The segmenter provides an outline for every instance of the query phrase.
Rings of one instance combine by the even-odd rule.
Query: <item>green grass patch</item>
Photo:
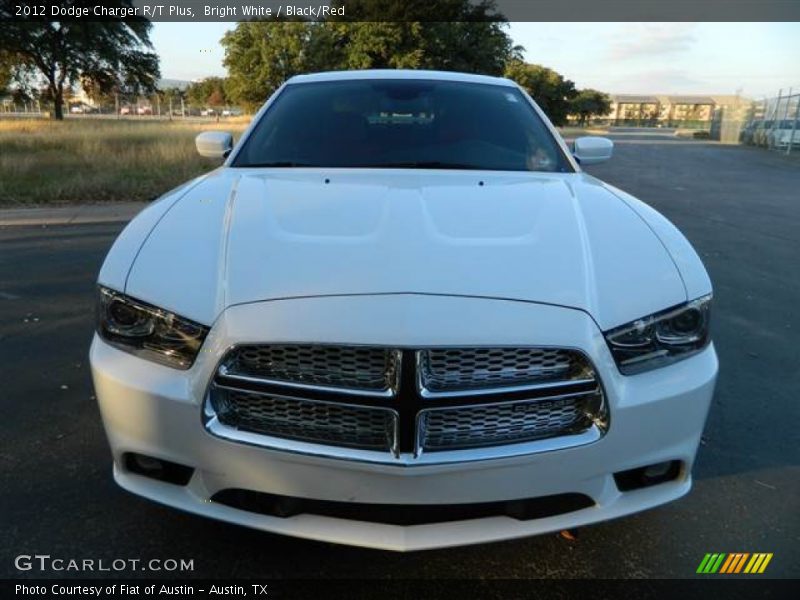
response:
[[[0,206],[10,207],[23,205],[123,201],[149,201],[183,182],[218,166],[221,162],[202,158],[196,153],[194,137],[203,130],[230,130],[237,139],[247,124],[247,120],[217,123],[141,120],[74,119],[61,122],[38,120],[0,120]]]

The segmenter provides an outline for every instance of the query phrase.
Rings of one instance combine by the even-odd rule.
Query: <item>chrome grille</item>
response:
[[[607,425],[607,412],[601,385],[589,360],[580,351],[555,348],[469,348],[397,349],[363,346],[295,344],[251,344],[233,347],[221,362],[211,387],[206,415],[207,429],[220,437],[292,451],[297,441],[316,445],[303,449],[317,454],[378,462],[420,464],[470,459],[468,454],[445,451],[492,447],[475,456],[500,456],[522,451],[518,446],[504,451],[502,447],[548,439],[547,448],[575,446],[599,439]]]
[[[392,450],[395,436],[396,416],[393,411],[385,409],[306,400],[223,388],[216,386],[212,394],[212,402],[220,422],[241,430],[310,442],[377,450]]]
[[[246,345],[235,348],[225,361],[226,374],[316,386],[325,386],[366,391],[388,391],[394,386],[399,366],[399,352],[390,349],[360,346],[294,345]]]
[[[443,348],[420,351],[418,356],[419,376],[422,388],[431,393],[537,385],[549,382],[562,382],[591,376],[591,368],[581,353],[565,349],[527,348]]]
[[[587,394],[564,398],[500,403],[483,405],[433,409],[421,412],[419,425],[420,437],[420,449],[425,450],[446,450],[526,442],[553,436],[567,434],[585,429],[592,424],[587,415],[588,404],[596,394]]]

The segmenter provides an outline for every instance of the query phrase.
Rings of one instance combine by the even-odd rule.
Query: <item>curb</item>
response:
[[[0,227],[21,226],[68,225],[125,222],[129,221],[145,207],[148,203],[138,202],[122,202],[120,203],[98,204],[87,204],[67,206],[0,209]]]

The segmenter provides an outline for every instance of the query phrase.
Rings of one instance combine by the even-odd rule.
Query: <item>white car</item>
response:
[[[441,72],[367,70],[296,76],[275,92],[234,147],[229,133],[200,133],[196,146],[204,156],[225,158],[223,166],[168,193],[137,216],[116,240],[99,274],[99,322],[90,353],[94,383],[114,462],[114,478],[124,489],[172,507],[258,529],[305,538],[394,550],[413,550],[501,540],[572,528],[637,512],[677,499],[690,491],[692,469],[719,367],[709,331],[712,285],[696,252],[676,228],[648,205],[586,174],[580,167],[609,158],[614,144],[603,138],[579,138],[569,150],[534,101],[517,84],[502,78]]]
[[[770,146],[780,149],[785,150],[790,146],[794,147],[800,145],[800,123],[796,123],[790,120],[784,120],[777,123],[774,130],[770,134],[771,141]]]

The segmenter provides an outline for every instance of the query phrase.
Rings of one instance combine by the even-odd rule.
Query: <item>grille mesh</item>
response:
[[[225,363],[230,373],[265,379],[297,383],[372,391],[390,390],[395,380],[399,361],[398,352],[385,348],[350,346],[300,345],[249,345],[236,348]]]
[[[581,376],[591,371],[580,353],[564,349],[522,348],[448,348],[424,350],[420,352],[419,362],[423,387],[431,392],[459,391],[495,387],[506,387],[565,380]]]
[[[390,450],[394,444],[395,414],[389,410],[274,396],[215,387],[212,394],[212,400],[219,419],[222,423],[239,429],[273,436],[319,443],[379,450]]]
[[[517,443],[566,434],[579,429],[585,429],[588,425],[586,414],[586,397],[570,398],[475,406],[467,406],[430,410],[421,415],[421,448],[428,450],[442,450]]]

